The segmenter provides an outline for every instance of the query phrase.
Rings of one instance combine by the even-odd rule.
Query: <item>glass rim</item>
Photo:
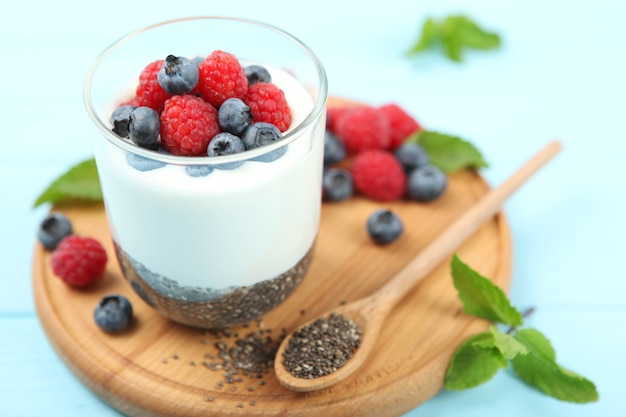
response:
[[[318,57],[307,45],[291,34],[273,25],[256,20],[244,18],[212,15],[186,17],[162,21],[131,32],[123,36],[102,51],[88,70],[83,90],[83,100],[89,116],[110,143],[123,150],[146,158],[174,165],[215,165],[227,163],[244,161],[267,154],[291,143],[301,136],[302,132],[316,121],[326,106],[328,91],[328,82],[326,72]],[[313,107],[305,119],[294,128],[282,136],[281,140],[271,144],[232,155],[214,156],[182,156],[167,154],[144,148],[114,134],[109,125],[100,118],[92,100],[92,93],[93,79],[101,62],[118,47],[147,31],[163,26],[196,20],[217,21],[227,21],[252,25],[277,33],[303,50],[311,61],[317,73],[319,86]]]

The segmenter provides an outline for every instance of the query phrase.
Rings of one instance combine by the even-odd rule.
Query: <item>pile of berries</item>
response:
[[[273,84],[268,69],[258,65],[243,66],[234,55],[220,50],[215,50],[205,58],[192,59],[171,55],[148,64],[141,73],[134,97],[117,108],[111,116],[112,131],[122,138],[127,138],[137,145],[152,150],[161,150],[177,156],[214,156],[234,154],[270,144],[279,140],[291,124],[291,110],[283,92],[277,85]],[[141,170],[155,169],[160,166],[139,161],[134,164],[129,158],[129,162]],[[285,150],[264,155],[263,161],[268,162],[283,155]],[[220,169],[232,169],[239,165],[225,164]]]
[[[99,241],[93,238],[75,234],[70,220],[60,212],[52,212],[41,222],[37,231],[37,237],[44,248],[51,251],[50,264],[53,273],[69,286],[76,288],[84,288],[97,282],[102,278],[108,259],[106,251]],[[132,319],[132,308],[129,301],[121,295],[112,294],[103,298],[96,307],[94,311],[94,318],[97,325],[103,330],[110,333],[121,331],[129,325]]]
[[[376,201],[389,201],[407,198],[421,202],[430,202],[442,195],[447,186],[447,177],[439,168],[430,164],[428,154],[418,143],[406,140],[412,135],[422,129],[418,122],[398,105],[391,103],[379,107],[365,106],[332,107],[328,110],[324,154],[325,171],[323,182],[323,194],[326,201],[341,201],[349,198],[356,192]]]
[[[442,195],[447,187],[447,178],[444,172],[437,167],[429,163],[429,156],[422,146],[408,138],[422,130],[420,124],[397,104],[391,103],[379,107],[365,106],[358,107],[350,106],[330,108],[327,113],[327,122],[324,149],[324,160],[323,195],[325,200],[335,202],[345,200],[357,193],[374,200],[383,202],[406,198],[424,203],[432,201]],[[387,209],[380,209],[373,212],[367,220],[366,229],[373,242],[379,245],[385,245],[395,241],[402,235],[404,228],[400,217],[395,213]]]

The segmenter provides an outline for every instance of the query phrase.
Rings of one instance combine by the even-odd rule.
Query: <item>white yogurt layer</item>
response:
[[[151,271],[176,281],[182,286],[187,285],[214,288],[248,285],[267,279],[274,278],[291,268],[304,257],[313,244],[318,231],[320,212],[324,119],[323,115],[319,122],[304,130],[296,140],[290,143],[285,154],[273,162],[247,161],[235,170],[215,170],[205,177],[190,177],[182,166],[169,165],[150,171],[140,172],[127,163],[127,153],[105,140],[97,140],[96,157],[112,237],[124,251]],[[313,109],[313,100],[305,88],[286,72],[270,68],[273,80],[284,92],[292,111],[292,128],[301,123]]]

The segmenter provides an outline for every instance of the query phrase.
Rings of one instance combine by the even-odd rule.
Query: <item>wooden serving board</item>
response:
[[[54,276],[49,266],[49,253],[39,245],[34,249],[33,284],[38,315],[49,339],[61,358],[83,383],[110,405],[130,416],[194,417],[211,415],[230,416],[399,416],[435,395],[441,388],[448,362],[455,348],[467,337],[488,327],[488,323],[465,315],[457,298],[447,263],[441,265],[399,303],[390,315],[369,361],[349,379],[328,389],[309,393],[294,393],[280,386],[271,370],[257,378],[243,377],[243,382],[219,386],[224,374],[201,365],[206,355],[215,355],[217,336],[167,321],[138,298],[123,278],[116,262],[103,205],[59,207],[73,222],[75,233],[95,237],[103,243],[110,258],[103,280],[86,289],[73,289]],[[303,283],[286,302],[257,322],[230,330],[242,335],[262,327],[268,334],[277,336],[341,303],[368,295],[386,282],[448,225],[484,194],[489,187],[476,172],[464,171],[451,175],[448,189],[440,199],[427,205],[405,201],[381,203],[357,197],[345,202],[323,204],[321,225],[311,268]],[[506,290],[510,283],[512,255],[510,230],[502,213],[479,229],[457,252],[463,260]],[[108,335],[94,324],[93,311],[100,298],[108,293],[122,293],[133,303],[135,319],[131,327],[120,334]],[[376,208],[390,208],[400,215],[406,227],[403,236],[391,245],[380,247],[370,241],[365,228],[366,219]]]

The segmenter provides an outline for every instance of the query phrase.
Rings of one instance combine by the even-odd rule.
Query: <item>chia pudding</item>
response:
[[[95,154],[109,227],[121,269],[126,279],[141,298],[166,317],[183,324],[203,328],[224,328],[257,319],[282,303],[301,283],[309,268],[320,222],[326,92],[325,72],[310,50],[289,35],[271,26],[239,19],[217,18],[189,18],[157,25],[124,38],[100,56],[89,75],[85,90],[88,112],[105,137],[95,141]],[[226,156],[178,156],[140,147],[112,133],[111,114],[135,84],[127,82],[150,60],[175,52],[175,45],[182,45],[187,56],[205,51],[180,36],[191,32],[198,33],[198,39],[221,39],[219,48],[246,57],[241,65],[262,64],[271,75],[272,82],[282,90],[291,111],[291,123],[280,140],[265,146]],[[228,27],[249,35],[223,39],[214,32],[223,32]],[[159,53],[140,61],[135,56],[146,56],[146,48],[159,49]],[[262,35],[267,42],[259,45],[255,38]],[[165,35],[169,42],[160,44]],[[272,153],[278,157],[264,158]]]

